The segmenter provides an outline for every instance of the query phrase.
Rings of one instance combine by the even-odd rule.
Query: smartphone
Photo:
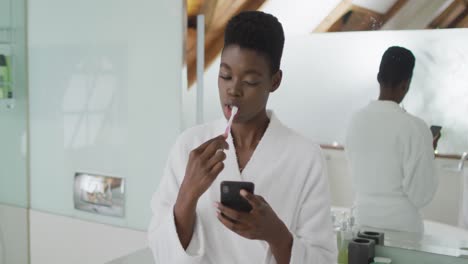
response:
[[[432,133],[434,139],[438,134],[440,134],[442,127],[440,126],[433,125],[430,128],[431,131]]]
[[[253,194],[254,192],[254,183],[250,182],[240,181],[223,181],[220,186],[221,190],[221,202],[223,205],[235,210],[245,212],[251,212],[252,208],[248,201],[240,195],[240,190],[244,189],[245,190]]]

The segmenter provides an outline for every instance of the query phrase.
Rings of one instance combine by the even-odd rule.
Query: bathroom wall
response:
[[[95,263],[125,254],[129,250],[146,245],[145,231],[150,221],[150,199],[158,184],[169,149],[180,131],[181,123],[181,78],[183,42],[183,1],[162,0],[158,1],[146,0],[127,1],[123,0],[80,1],[64,0],[38,0],[29,2],[28,27],[30,113],[31,243],[32,263]],[[103,216],[74,209],[73,194],[73,179],[75,172],[88,172],[125,178],[125,214],[123,218]],[[82,262],[87,255],[93,258]]]
[[[26,17],[25,0],[0,0],[0,53],[10,57],[10,76],[12,83],[13,99],[0,99],[0,264],[27,264],[29,259],[28,248],[28,188],[27,165],[27,90],[26,57],[26,38],[25,25]]]
[[[16,206],[12,206],[0,204],[0,264],[29,264],[29,254],[28,241],[29,237],[28,230],[28,209],[23,208]]]
[[[27,176],[27,137],[26,133],[27,127],[27,85],[25,36],[25,5],[24,1],[20,1],[0,0],[0,28],[5,29],[9,29],[10,35],[4,31],[0,32],[0,53],[11,56],[11,76],[13,84],[13,100],[4,100],[0,99],[0,203],[6,204],[19,207],[27,207],[28,203]]]
[[[31,264],[60,264],[64,263],[71,264],[102,264],[146,247],[146,232],[139,231],[73,218],[55,215],[56,214],[45,213],[32,210],[30,214],[31,228],[30,232],[31,236]]]
[[[168,151],[179,132],[181,121],[180,98],[182,58],[182,2],[141,0],[129,2],[123,0],[86,1],[38,0],[29,3],[29,53],[30,83],[31,209],[144,230],[149,222],[149,199],[156,189]],[[121,177],[126,180],[126,207],[124,218],[103,217],[78,211],[73,208],[73,179],[75,172],[88,172]]]

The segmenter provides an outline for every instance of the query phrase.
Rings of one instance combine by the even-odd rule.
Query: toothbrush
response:
[[[233,121],[234,118],[238,111],[238,108],[235,106],[233,106],[231,111],[231,115],[229,119],[228,124],[225,131],[224,136],[226,138],[228,137],[230,132]]]

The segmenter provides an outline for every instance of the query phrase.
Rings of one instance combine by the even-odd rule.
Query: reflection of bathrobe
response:
[[[201,198],[197,206],[196,224],[191,242],[186,252],[181,246],[176,231],[173,215],[173,207],[184,173],[190,151],[209,139],[222,134],[227,122],[223,120],[190,129],[180,136],[170,154],[166,170],[159,188],[152,201],[153,216],[149,230],[149,244],[158,263],[276,263],[265,241],[245,239],[225,228],[216,217],[216,211],[212,204],[220,198],[220,182],[224,180],[251,181],[255,183],[255,193],[263,196],[277,214],[285,223],[294,237],[291,263],[310,263],[323,264],[336,263],[336,243],[331,226],[328,181],[325,171],[324,160],[319,148],[284,126],[272,114],[270,124],[252,157],[243,171],[242,176],[239,172],[232,141],[228,139],[230,145],[224,169],[209,189]]]
[[[437,180],[434,168],[434,155],[432,145],[432,137],[429,129],[423,121],[407,113],[394,102],[386,101],[373,101],[366,107],[354,115],[349,128],[345,147],[356,193],[356,221],[361,225],[402,231],[417,232],[423,232],[424,228],[419,210],[431,201],[437,188]]]

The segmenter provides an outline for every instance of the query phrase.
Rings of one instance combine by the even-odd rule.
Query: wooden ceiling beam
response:
[[[397,13],[401,10],[401,8],[409,1],[407,0],[398,0],[386,13],[384,16],[383,20],[383,24],[384,24],[389,20]]]
[[[445,28],[449,28],[460,27],[459,24],[464,24],[464,19],[467,15],[468,11],[468,4],[466,0],[455,0],[439,15],[427,26],[428,29]]]
[[[313,32],[318,33],[328,32],[329,29],[345,14],[349,11],[352,5],[352,1],[350,0],[343,0],[325,17],[322,21],[313,31]]]
[[[464,26],[461,26],[461,25],[467,16],[468,14],[468,8],[465,8],[463,12],[449,25],[449,28],[459,28]]]
[[[189,17],[194,16],[195,16],[200,13],[203,5],[203,0],[187,0],[186,3],[187,10],[187,14]]]
[[[458,28],[468,28],[468,15],[465,15],[463,19],[455,26]]]
[[[346,0],[340,2],[330,14],[319,24],[313,32],[330,32],[345,31],[368,30],[378,30],[404,6],[409,0],[399,0],[384,14],[359,6],[352,4],[352,0]],[[350,14],[349,23],[343,23],[343,18],[345,14]],[[361,22],[357,21],[362,18]]]

